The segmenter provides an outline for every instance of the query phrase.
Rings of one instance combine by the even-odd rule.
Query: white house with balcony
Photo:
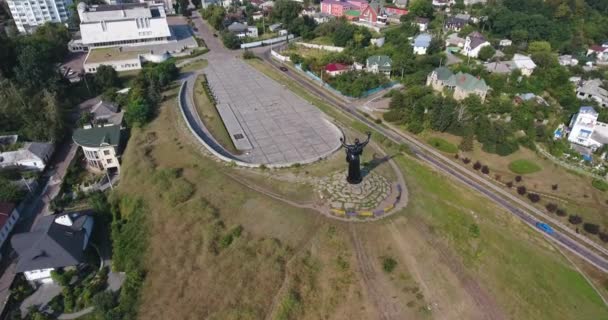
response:
[[[575,144],[595,150],[601,147],[608,142],[608,124],[597,121],[598,117],[598,113],[590,106],[584,106],[580,108],[578,113],[574,115],[569,126],[570,128],[570,132],[568,136],[568,141]]]
[[[73,141],[82,148],[89,169],[100,172],[107,171],[111,171],[120,172],[119,151],[121,132],[120,126],[116,125],[108,125],[106,126],[101,126],[75,130],[73,136]]]

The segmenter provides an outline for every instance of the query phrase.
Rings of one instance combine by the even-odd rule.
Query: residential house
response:
[[[281,23],[277,23],[273,24],[268,27],[271,32],[274,32],[280,29],[282,25]]]
[[[512,44],[512,40],[508,39],[502,39],[501,41],[500,39],[499,45],[500,47],[504,47],[511,46]]]
[[[361,12],[358,10],[347,10],[346,12],[345,10],[343,17],[344,17],[349,21],[358,21],[360,16],[361,16]]]
[[[254,12],[252,15],[252,17],[253,21],[257,21],[261,20],[264,16],[262,12]]]
[[[608,107],[608,91],[603,88],[603,82],[599,79],[591,79],[584,82],[576,88],[576,95],[578,99],[585,100],[593,100],[597,102],[601,107]]]
[[[574,115],[570,123],[570,132],[568,136],[568,141],[575,144],[588,148],[592,150],[596,150],[608,142],[608,124],[597,121],[599,114],[590,106],[584,106],[580,108],[578,113]]]
[[[325,66],[325,73],[331,77],[335,77],[336,76],[347,72],[351,70],[351,66],[345,64],[339,63],[331,63]]]
[[[460,37],[459,37],[457,33],[452,33],[446,37],[445,46],[447,47],[464,48],[464,47],[466,40]]]
[[[8,151],[0,153],[0,169],[11,169],[24,170],[43,171],[48,163],[54,151],[54,145],[50,143],[28,142],[23,144],[21,148],[12,151]]]
[[[470,6],[476,4],[483,4],[487,3],[487,0],[463,0],[464,5],[466,6]]]
[[[587,56],[595,56],[596,58],[596,63],[604,63],[608,62],[608,43],[605,43],[600,46],[601,45],[594,45],[589,48],[587,52]]]
[[[119,154],[119,150],[121,134],[121,126],[111,125],[109,126],[101,126],[84,129],[78,129],[73,132],[73,141],[82,148],[89,168],[95,171],[120,171]]]
[[[47,283],[52,283],[51,272],[60,268],[75,267],[85,263],[85,251],[89,244],[94,222],[92,216],[84,213],[74,212],[57,215],[40,216],[32,231],[14,235],[11,239],[11,245],[18,255],[18,260],[15,272],[24,274],[26,280],[35,285]]]
[[[413,47],[413,52],[418,55],[423,55],[427,54],[427,51],[430,46],[432,38],[433,37],[429,34],[427,33],[423,33],[418,35],[414,38]]]
[[[243,36],[247,33],[247,29],[248,27],[246,23],[242,23],[234,21],[227,27],[227,30],[232,33],[233,33],[238,36],[240,35],[244,35]]]
[[[484,63],[484,67],[489,73],[502,74],[509,74],[515,70],[517,69],[515,65],[512,61],[498,61],[494,62]]]
[[[449,30],[459,32],[462,28],[468,24],[468,20],[465,20],[461,18],[454,16],[448,18],[445,22],[444,27],[445,30]]]
[[[367,58],[366,63],[366,71],[374,73],[384,73],[389,78],[391,73],[392,67],[392,62],[391,58],[385,55],[374,55],[376,56],[371,56]]]
[[[428,18],[418,17],[417,16],[414,20],[414,23],[417,25],[420,32],[425,32],[428,28],[430,21]]]
[[[313,18],[317,24],[325,23],[330,21],[333,16],[327,13],[322,12],[318,12],[313,15]]]
[[[516,67],[516,68],[520,70],[522,75],[525,76],[530,76],[533,72],[536,67],[536,65],[530,57],[524,55],[518,54],[514,54],[513,58],[512,60]]]
[[[366,7],[366,8],[362,10],[358,20],[369,24],[374,25],[379,22],[378,17],[384,14],[383,9],[383,8],[378,1],[374,0]]]
[[[385,15],[386,14],[390,16],[393,15],[399,17],[403,16],[408,14],[408,10],[404,8],[396,6],[396,5],[393,6],[389,5],[385,5],[384,8]]]
[[[307,16],[312,16],[317,13],[317,11],[315,7],[308,7],[310,8],[305,8],[300,12],[300,16],[309,15]]]
[[[438,67],[427,76],[426,86],[430,86],[436,91],[443,92],[446,90],[453,93],[453,97],[457,100],[462,100],[473,94],[479,96],[483,102],[490,88],[486,84],[484,80],[461,72],[454,74],[447,67]]]
[[[578,65],[579,62],[578,59],[573,58],[573,56],[571,55],[562,55],[558,57],[558,61],[560,65],[565,66],[574,66]]]
[[[19,219],[20,218],[20,214],[15,204],[6,202],[0,202],[0,248],[8,238],[13,228]]]
[[[480,50],[486,46],[490,46],[490,44],[483,35],[476,31],[469,34],[466,38],[463,50],[463,54],[466,56],[477,58]]]
[[[108,124],[113,125],[122,126],[123,122],[124,111],[121,110],[118,104],[111,102],[100,100],[99,102],[92,106],[89,111],[92,116],[92,123],[96,125],[103,124]],[[84,128],[89,128],[93,126],[91,124],[87,124]]]

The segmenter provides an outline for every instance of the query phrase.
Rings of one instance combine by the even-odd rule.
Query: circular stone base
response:
[[[347,171],[341,171],[321,180],[317,185],[317,191],[320,197],[326,201],[332,214],[342,216],[375,217],[379,216],[389,211],[393,208],[400,197],[400,188],[390,182],[384,177],[373,172],[366,175],[361,183],[355,185],[350,184],[346,181]]]

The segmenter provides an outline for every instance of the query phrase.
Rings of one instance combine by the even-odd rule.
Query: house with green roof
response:
[[[107,125],[75,130],[73,134],[73,141],[82,148],[84,154],[87,162],[87,168],[95,172],[114,171],[119,172],[120,168],[119,157],[119,149],[121,137],[121,128],[117,125]]]
[[[367,58],[366,63],[366,71],[374,73],[384,73],[389,78],[391,73],[392,67],[392,62],[391,58],[385,55],[375,55]]]
[[[455,100],[462,100],[473,94],[478,95],[481,99],[483,103],[487,94],[487,93],[491,88],[487,85],[483,79],[474,76],[466,73],[459,72],[454,75],[452,71],[445,67],[439,67],[432,71],[427,77],[427,86],[431,86],[435,91],[444,92],[452,92]]]

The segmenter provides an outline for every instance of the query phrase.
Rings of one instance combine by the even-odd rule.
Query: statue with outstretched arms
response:
[[[362,181],[360,165],[360,156],[362,155],[363,149],[368,143],[370,141],[371,133],[367,131],[367,139],[363,142],[356,138],[353,144],[346,144],[345,138],[340,138],[342,146],[345,150],[346,154],[346,160],[349,165],[347,181],[351,184],[357,184]]]

